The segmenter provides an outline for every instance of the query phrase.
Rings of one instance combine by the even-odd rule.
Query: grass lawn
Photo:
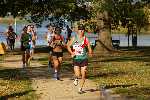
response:
[[[105,56],[99,57],[100,58],[96,57],[92,58],[90,62],[89,69],[90,69],[89,78],[95,81],[101,86],[102,86],[106,89],[112,89],[114,92],[115,93],[131,98],[135,98],[137,100],[150,100],[150,56],[148,55],[142,55],[130,54],[125,55]]]
[[[20,100],[36,100],[36,96],[33,89],[32,90],[31,84],[32,84],[30,79],[29,78],[26,74],[27,73],[20,71],[23,69],[9,69],[3,68],[1,65],[0,67],[0,100],[17,100],[15,99]],[[2,60],[2,56],[0,56],[0,60]]]

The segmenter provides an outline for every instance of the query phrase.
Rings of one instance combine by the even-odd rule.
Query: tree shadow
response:
[[[0,96],[0,100],[8,100],[8,98],[12,98],[18,96],[22,96],[27,94],[31,92],[34,92],[36,90],[27,90],[29,91],[19,92],[15,93],[3,96]]]
[[[150,87],[149,86],[147,87],[132,87],[127,89],[122,93],[121,94],[125,96],[126,100],[138,100],[136,99],[141,100],[150,100]],[[140,98],[142,99],[139,99]]]
[[[94,78],[105,77],[103,78],[116,76],[126,75],[128,73],[126,72],[120,71],[116,71],[114,72],[109,72],[103,73],[105,72],[92,73],[89,75],[88,74],[88,78],[92,78],[90,79]]]
[[[0,78],[6,80],[32,80],[34,78],[43,79],[47,79],[51,78],[53,69],[51,67],[49,71],[48,65],[44,64],[40,65],[42,66],[34,67],[20,68],[16,68],[12,69],[8,68],[1,67],[0,72]],[[62,72],[60,73],[63,78],[67,78],[72,77],[73,72],[73,68],[72,63],[64,63],[64,65],[63,63],[60,71]],[[45,60],[44,58],[43,60]]]
[[[145,62],[150,62],[150,55],[145,55],[141,56],[117,56],[113,57],[113,56],[102,57],[98,59],[89,61],[90,63],[94,63],[105,62],[121,62],[134,61],[138,61],[142,62],[140,61]]]
[[[107,89],[116,88],[120,87],[124,88],[134,86],[138,85],[136,84],[123,84],[119,85],[106,85],[102,88]]]
[[[21,73],[20,70],[22,69],[1,69],[0,72],[0,78],[6,80],[28,80],[29,79],[26,75],[25,73]]]
[[[100,91],[99,89],[85,89],[85,91],[89,92],[93,92]]]

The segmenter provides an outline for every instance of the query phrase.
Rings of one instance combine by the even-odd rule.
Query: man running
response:
[[[76,35],[73,37],[71,39],[67,44],[67,48],[73,59],[74,70],[75,76],[74,85],[77,86],[79,81],[80,75],[81,73],[81,80],[79,89],[78,93],[82,94],[83,93],[84,93],[83,89],[82,89],[84,85],[86,77],[87,69],[88,62],[88,58],[86,48],[86,46],[89,52],[89,56],[92,56],[92,50],[90,46],[90,44],[87,37],[85,36],[84,35],[84,30],[85,30],[83,25],[79,25],[78,27],[78,31]]]

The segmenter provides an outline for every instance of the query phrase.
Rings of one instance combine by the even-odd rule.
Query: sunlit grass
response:
[[[101,86],[105,86],[106,89],[111,89],[117,93],[122,95],[129,96],[136,98],[136,100],[150,100],[147,98],[150,98],[150,88],[149,90],[150,84],[150,65],[149,61],[150,57],[148,56],[144,57],[146,56],[137,57],[137,56],[130,55],[128,56],[122,56],[116,57],[118,56],[110,57],[104,57],[97,63],[91,61],[90,68],[89,78],[93,79]]]
[[[26,74],[26,73],[21,72],[21,70],[11,69],[1,69],[0,72],[0,100],[8,100],[6,99],[13,100],[35,100],[36,96],[33,89],[32,90],[31,84],[32,84],[30,79],[29,78]]]

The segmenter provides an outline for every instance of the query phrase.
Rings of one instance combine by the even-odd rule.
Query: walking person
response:
[[[54,75],[53,77],[55,78],[53,79],[60,80],[60,70],[63,58],[63,50],[65,43],[64,45],[64,40],[61,34],[61,29],[58,27],[56,27],[54,33],[55,33],[53,37],[51,45],[52,49],[52,59],[53,63]]]
[[[86,50],[88,49],[89,55],[90,56],[92,56],[92,50],[90,46],[90,44],[87,37],[85,36],[84,35],[84,30],[85,30],[83,25],[79,25],[78,28],[77,34],[68,41],[67,46],[67,48],[73,59],[73,64],[74,68],[75,78],[74,82],[73,82],[75,86],[77,86],[79,81],[80,75],[81,77],[80,86],[78,92],[79,93],[81,94],[84,93],[83,88],[86,78],[87,69],[88,61],[88,55]]]

